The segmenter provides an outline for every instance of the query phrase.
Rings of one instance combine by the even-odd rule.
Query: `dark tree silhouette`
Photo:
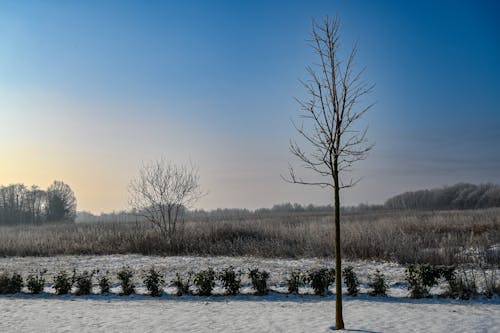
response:
[[[48,187],[46,195],[47,199],[46,206],[46,219],[50,222],[74,222],[76,215],[76,199],[74,193],[70,187],[70,186],[61,181],[55,181]]]

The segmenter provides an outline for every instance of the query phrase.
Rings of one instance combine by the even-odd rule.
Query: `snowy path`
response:
[[[334,296],[322,299],[279,296],[269,299],[256,300],[251,297],[246,299],[222,297],[216,298],[161,299],[155,300],[145,297],[131,298],[109,297],[90,297],[86,299],[72,296],[66,297],[54,297],[8,296],[0,298],[0,332],[263,332],[331,332]],[[416,300],[388,298],[372,298],[368,296],[359,298],[346,297],[344,304],[345,322],[347,328],[355,332],[500,332],[500,305],[498,301],[474,301],[462,302],[446,300]]]

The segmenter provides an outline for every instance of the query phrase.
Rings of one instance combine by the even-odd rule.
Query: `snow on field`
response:
[[[45,293],[41,295],[16,294],[0,296],[0,332],[214,332],[328,332],[333,323],[334,304],[335,296],[320,297],[306,294],[311,290],[301,290],[307,295],[288,295],[272,291],[268,296],[252,296],[248,280],[244,280],[244,295],[203,297],[195,296],[174,297],[172,286],[165,288],[167,294],[155,299],[145,295],[120,296],[116,295],[56,296],[50,283],[46,284]],[[346,327],[355,332],[500,332],[500,298],[487,299],[483,297],[477,297],[469,301],[433,298],[420,300],[408,299],[404,278],[404,267],[394,263],[356,261],[343,263],[353,265],[362,283],[361,294],[357,297],[344,296],[344,313]],[[145,293],[141,282],[144,271],[153,265],[165,273],[167,282],[173,278],[176,272],[184,273],[208,267],[221,268],[231,265],[245,270],[254,266],[271,272],[271,286],[274,291],[285,291],[284,281],[287,275],[293,269],[307,270],[315,267],[332,267],[332,261],[320,259],[302,259],[296,260],[220,257],[159,257],[132,255],[110,256],[22,257],[0,258],[0,271],[19,272],[24,276],[38,269],[48,269],[47,281],[51,281],[51,275],[61,270],[71,271],[76,267],[78,271],[98,269],[109,272],[114,280],[118,270],[126,264],[135,270],[139,293]],[[371,297],[364,294],[369,274],[377,269],[384,273],[390,284],[389,297]],[[120,288],[116,284],[113,292],[118,292]],[[222,294],[220,287],[214,291]]]
[[[47,297],[13,296],[0,298],[0,310],[2,314],[0,325],[0,332],[329,332],[333,322],[334,297],[319,298],[310,296],[304,297],[297,296],[288,298],[281,294],[280,297],[265,297],[260,299],[239,297],[181,298],[163,297],[157,301],[145,296],[125,297],[113,296],[109,298],[92,296],[87,298],[73,296],[63,297]],[[481,301],[464,302],[429,300],[413,300],[398,298],[375,298],[362,295],[358,298],[345,297],[344,312],[346,327],[354,332],[500,332],[500,304]]]

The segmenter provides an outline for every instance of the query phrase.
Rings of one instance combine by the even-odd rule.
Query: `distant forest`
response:
[[[250,214],[260,215],[274,213],[305,212],[319,212],[332,211],[333,207],[330,205],[303,205],[296,203],[275,204],[272,208],[261,208],[253,210],[242,208],[220,208],[212,210],[205,210],[201,209],[191,210],[187,210],[184,212],[187,217],[222,217],[229,216],[252,215]],[[77,222],[95,222],[99,221],[106,222],[135,221],[136,218],[132,211],[121,211],[109,213],[103,213],[99,215],[95,215],[89,212],[82,211],[77,213]]]
[[[464,183],[460,183],[452,186],[427,190],[423,190],[408,192],[395,196],[387,200],[383,207],[387,209],[412,209],[435,210],[475,209],[480,208],[500,207],[500,185],[490,184],[484,184],[476,185]]]
[[[444,210],[486,208],[495,207],[500,207],[500,185],[488,184],[484,184],[476,185],[464,183],[460,183],[452,186],[432,189],[408,192],[394,196],[381,205],[360,204],[356,206],[350,206],[342,207],[341,210],[345,212],[360,212],[386,210]],[[270,208],[261,208],[253,210],[237,208],[229,208],[210,210],[194,210],[186,211],[186,216],[193,217],[219,217],[256,214],[254,215],[260,215],[274,213],[324,212],[333,211],[332,205],[303,205],[296,203],[285,203],[281,204],[277,204]],[[106,222],[135,221],[136,219],[133,212],[121,211],[120,212],[106,213],[95,215],[88,212],[79,212],[77,216],[77,222]]]

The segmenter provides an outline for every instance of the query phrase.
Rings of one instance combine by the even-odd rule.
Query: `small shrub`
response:
[[[123,291],[119,294],[122,295],[130,295],[134,293],[135,293],[135,286],[132,281],[133,275],[134,275],[132,270],[131,270],[129,266],[125,267],[123,267],[117,274],[117,278],[119,279],[122,290]]]
[[[467,272],[463,270],[459,273],[454,266],[445,266],[441,268],[441,274],[445,279],[448,285],[447,290],[442,296],[447,297],[465,299],[469,299],[473,295],[477,293],[475,280],[475,276],[473,281],[469,277]]]
[[[410,297],[416,298],[431,297],[430,289],[434,286],[438,284],[438,279],[442,276],[444,271],[439,267],[427,264],[422,264],[420,265],[410,265],[406,266],[405,273],[405,278],[408,284],[408,289],[410,292]]]
[[[70,292],[74,281],[72,276],[71,278],[65,271],[60,271],[54,278],[54,286],[53,286],[56,291],[56,294],[60,295],[67,294]]]
[[[21,275],[17,273],[13,273],[10,277],[7,273],[3,273],[0,277],[0,294],[13,294],[21,292],[21,290],[23,286],[23,280]]]
[[[472,296],[474,296],[478,294],[477,289],[477,285],[475,279],[475,278],[467,276],[467,274],[463,274],[457,281],[458,281],[458,289],[459,291],[458,298],[465,300],[469,300]]]
[[[21,275],[17,273],[13,273],[10,284],[9,293],[15,294],[16,293],[20,293],[23,286],[24,286],[23,279]]]
[[[162,286],[164,282],[164,279],[159,271],[158,271],[154,269],[156,268],[152,267],[145,276],[143,281],[148,291],[151,296],[156,297],[161,296],[162,292]]]
[[[215,273],[213,269],[211,268],[206,269],[208,270],[202,270],[196,273],[193,281],[196,286],[197,286],[198,290],[198,294],[202,296],[210,296],[215,285]]]
[[[451,294],[457,290],[456,279],[456,270],[455,266],[440,266],[440,272],[442,277],[444,277],[444,278],[447,283],[447,292],[441,296],[449,297],[453,297]]]
[[[299,288],[304,286],[306,284],[307,278],[302,272],[298,271],[292,271],[289,276],[287,280],[288,290],[289,293],[297,293],[299,292]]]
[[[449,266],[441,269],[442,276],[446,279],[448,286],[447,290],[442,296],[462,299],[467,300],[474,296],[478,294],[477,290],[476,275],[474,270],[468,271],[462,268],[459,272],[453,266]]]
[[[252,286],[255,290],[257,295],[266,295],[268,292],[267,280],[269,279],[270,274],[266,271],[262,270],[261,272],[258,268],[255,268],[250,270],[248,275],[251,280]]]
[[[74,273],[74,279],[76,286],[76,295],[86,295],[91,294],[92,290],[92,279],[95,273],[95,271],[90,272],[86,271],[84,271],[80,274]]]
[[[355,296],[358,294],[359,290],[359,282],[356,274],[352,266],[346,266],[343,271],[344,279],[344,283],[345,283],[347,287],[348,293],[350,296]]]
[[[469,271],[469,272],[462,268],[459,272],[455,273],[454,278],[449,286],[448,296],[465,300],[469,300],[473,296],[478,295],[477,289],[476,276],[474,270]]]
[[[438,281],[442,274],[440,267],[428,264],[422,264],[418,266],[419,268],[419,272],[420,278],[424,287],[430,288],[438,284]]]
[[[374,296],[387,296],[387,293],[388,285],[386,281],[385,276],[377,269],[375,275],[374,273],[371,277],[370,275],[370,281],[367,285],[372,289],[369,293],[369,295]]]
[[[6,274],[8,273],[2,273],[0,276],[0,294],[6,294],[8,289],[9,289],[10,279],[10,277]]]
[[[241,271],[235,271],[234,266],[229,266],[218,273],[218,279],[220,280],[228,295],[235,295],[239,293],[241,281]]]
[[[455,279],[456,271],[456,267],[454,266],[438,266],[439,268],[440,273],[441,277],[444,277],[447,282],[453,281]]]
[[[108,276],[109,272],[106,272],[106,273],[100,276],[98,282],[99,287],[101,295],[102,294],[106,294],[110,292],[111,286],[111,282]]]
[[[410,298],[420,298],[424,297],[428,295],[428,290],[423,286],[418,272],[415,265],[408,265],[405,269],[405,279],[408,285],[408,289],[410,292]]]
[[[188,274],[186,281],[184,281],[179,273],[176,273],[176,278],[170,282],[177,288],[177,293],[175,295],[180,296],[191,293],[190,292],[190,282],[191,274]]]
[[[484,287],[483,294],[488,298],[492,298],[494,294],[499,295],[500,295],[500,282],[497,278],[497,274],[495,270],[492,270],[489,274],[484,270],[483,269]]]
[[[46,274],[47,270],[43,270],[36,273],[29,274],[26,280],[26,286],[29,292],[33,294],[38,294],[42,292],[43,292],[44,287],[45,283],[45,279],[44,275]]]
[[[308,280],[316,295],[324,296],[328,293],[328,289],[329,285],[335,282],[335,269],[320,268],[309,272],[308,276]]]

